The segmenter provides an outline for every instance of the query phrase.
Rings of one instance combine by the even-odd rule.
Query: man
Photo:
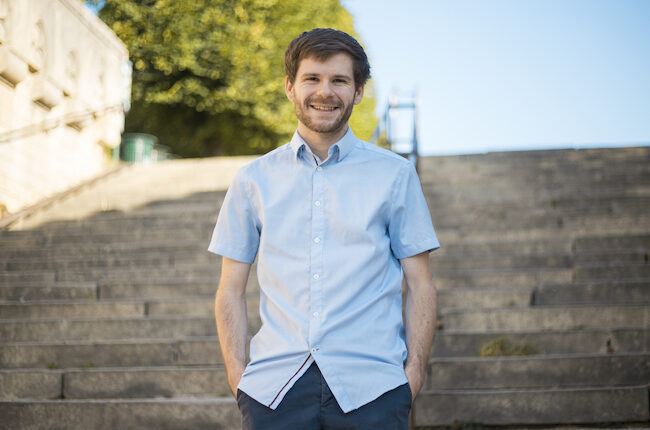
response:
[[[215,303],[216,321],[229,384],[237,398],[244,429],[407,429],[411,403],[421,389],[435,325],[436,293],[430,276],[428,252],[439,247],[417,176],[411,163],[398,155],[357,139],[347,125],[353,106],[360,103],[369,74],[368,58],[357,41],[345,33],[330,29],[314,29],[292,40],[285,54],[285,93],[294,104],[299,126],[291,141],[240,169],[229,188],[208,250],[223,256],[222,272]],[[250,362],[246,366],[247,317],[245,288],[251,263],[257,258],[262,326],[250,343]],[[401,288],[403,273],[407,282],[406,311],[403,325]]]

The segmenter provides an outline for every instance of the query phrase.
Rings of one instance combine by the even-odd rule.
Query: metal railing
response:
[[[59,117],[50,119],[44,121],[6,132],[0,134],[0,144],[10,142],[36,134],[48,132],[61,126],[71,124],[80,124],[100,117],[107,113],[115,111],[123,111],[123,106],[120,102],[119,104],[107,106],[99,109],[69,113]]]
[[[414,92],[406,96],[395,93],[391,96],[388,102],[383,116],[380,120],[371,138],[371,142],[386,147],[408,159],[418,168],[418,154],[417,121],[417,112],[418,102],[416,93]],[[406,124],[406,128],[410,128],[411,132],[407,136],[397,132],[400,111],[411,115],[406,120],[411,124]],[[403,129],[405,124],[401,124]]]

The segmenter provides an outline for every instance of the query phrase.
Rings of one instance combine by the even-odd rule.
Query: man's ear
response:
[[[360,104],[363,98],[365,85],[364,87],[364,84],[357,89],[355,90],[354,101],[354,105],[356,105]]]
[[[293,92],[294,84],[290,82],[289,76],[285,76],[285,92],[287,97],[291,102],[295,102]]]

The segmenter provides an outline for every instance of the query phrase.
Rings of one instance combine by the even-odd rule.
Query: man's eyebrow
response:
[[[321,75],[320,73],[314,72],[306,72],[301,74],[302,78],[315,77],[320,77]],[[340,79],[351,80],[352,76],[345,74],[334,75],[335,80],[336,79]]]

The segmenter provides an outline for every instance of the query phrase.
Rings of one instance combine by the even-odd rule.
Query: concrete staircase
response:
[[[415,402],[415,421],[417,426],[485,425],[495,426],[650,425],[648,394],[650,379],[650,183],[650,148],[607,149],[499,153],[476,156],[429,158],[422,160],[421,177],[443,248],[430,256],[440,300],[439,322],[441,329],[435,338],[425,390]]]
[[[650,147],[606,150],[543,151],[423,158],[420,175],[443,247],[431,255],[440,303],[438,331],[433,346],[427,382],[413,409],[416,428],[447,426],[473,428],[481,426],[536,427],[650,425],[648,390],[650,375]],[[0,429],[238,429],[239,415],[226,383],[213,316],[213,300],[221,260],[205,251],[228,181],[246,158],[165,162],[155,166],[130,168],[29,219],[16,229],[0,233]],[[258,286],[253,272],[248,289],[249,311],[257,309]],[[253,312],[248,323],[252,334],[260,326],[259,317]]]

